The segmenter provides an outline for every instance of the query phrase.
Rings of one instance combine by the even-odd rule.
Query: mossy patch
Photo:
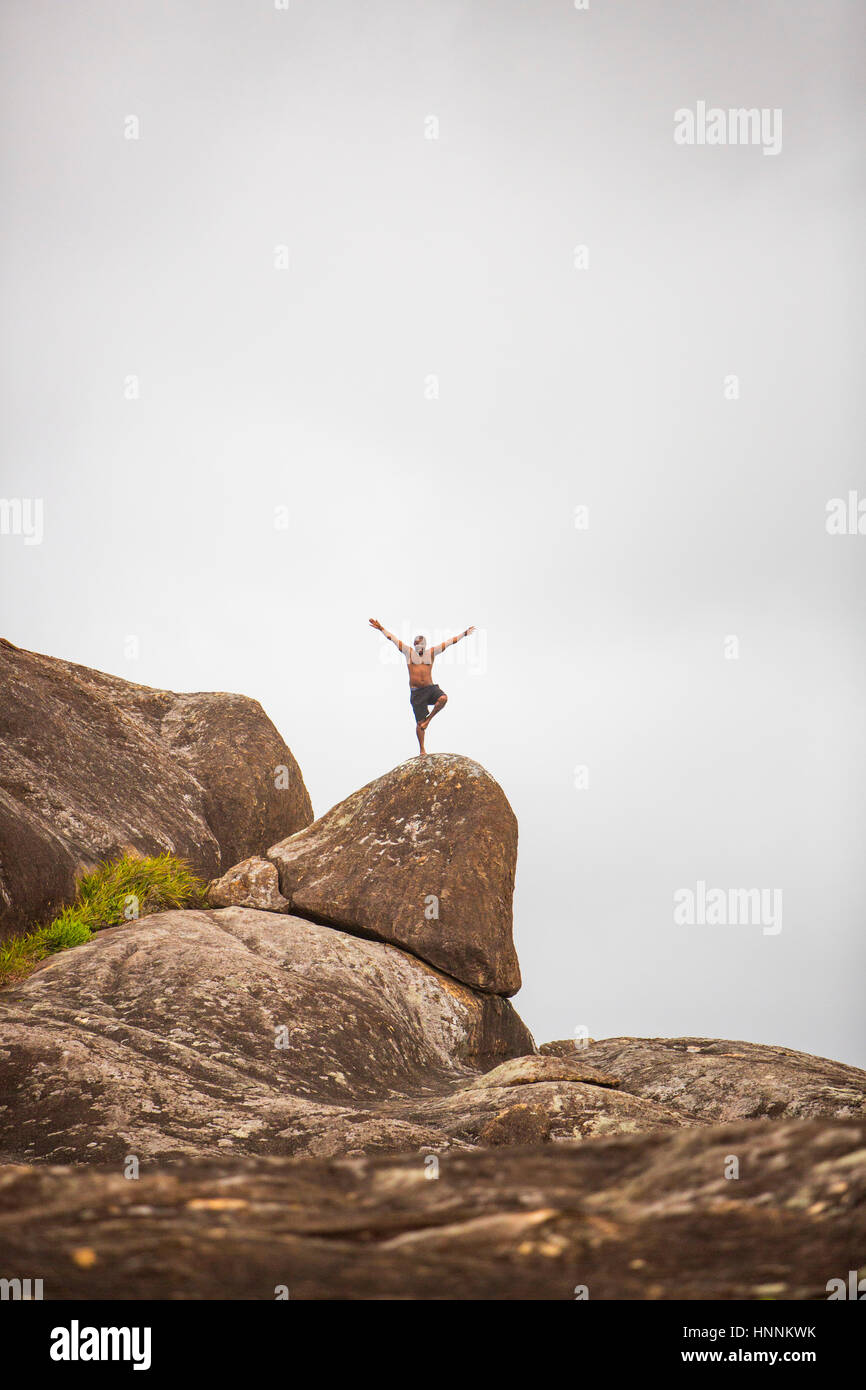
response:
[[[22,978],[49,955],[88,942],[96,931],[160,911],[199,906],[204,903],[205,885],[191,870],[186,861],[167,854],[141,858],[125,854],[100,866],[78,879],[75,902],[68,906],[52,921],[0,945],[0,985]]]

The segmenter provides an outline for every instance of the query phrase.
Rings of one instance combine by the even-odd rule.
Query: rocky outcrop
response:
[[[119,1162],[129,1153],[150,1161],[193,1155],[340,1156],[407,1152],[453,1153],[493,1144],[558,1143],[706,1125],[719,1117],[698,1100],[711,1075],[713,1092],[743,1114],[759,1114],[768,1094],[767,1061],[753,1073],[750,1097],[740,1044],[708,1043],[703,1054],[656,1043],[656,1082],[634,1062],[649,1045],[639,1040],[614,1040],[561,1055],[536,1053],[532,1038],[507,1000],[463,985],[396,947],[285,913],[234,908],[165,912],[101,932],[91,942],[50,959],[25,981],[0,992],[0,1161]],[[791,1096],[826,1118],[854,1114],[866,1091],[866,1074],[846,1067],[844,1096],[836,1064],[771,1048]],[[677,1048],[685,1055],[680,1085],[675,1078]]]
[[[579,1045],[573,1037],[562,1040],[549,1041],[540,1045],[538,1050],[541,1055],[560,1057],[573,1057],[577,1050],[595,1042],[593,1038],[583,1038]]]
[[[535,1147],[446,1154],[432,1167],[421,1153],[340,1163],[231,1158],[158,1169],[143,1164],[138,1181],[127,1181],[119,1168],[7,1167],[0,1183],[0,1267],[43,1279],[45,1299],[273,1299],[279,1287],[293,1299],[680,1300],[811,1300],[828,1298],[828,1282],[862,1268],[866,1237],[866,1128],[861,1122],[827,1120],[763,1122],[622,1137],[578,1146],[537,1142]],[[739,1176],[731,1179],[731,1155],[738,1159]]]
[[[620,1087],[620,1080],[583,1063],[578,1053],[574,1058],[562,1058],[540,1055],[513,1059],[499,1065],[472,1084],[476,1086],[516,1086],[551,1081],[569,1081],[615,1089]]]
[[[207,900],[214,907],[241,906],[276,912],[290,912],[290,904],[279,891],[279,880],[276,867],[268,861],[257,856],[253,856],[235,865],[219,878],[212,881],[207,887]]]
[[[75,873],[120,850],[179,853],[209,878],[208,909],[159,913],[100,932],[88,944],[57,954],[0,995],[0,1263],[43,1279],[46,1297],[268,1298],[283,1284],[294,1298],[575,1298],[822,1298],[829,1280],[860,1268],[866,1224],[866,1072],[782,1048],[698,1038],[553,1041],[539,1049],[507,999],[520,985],[511,918],[517,826],[503,791],[476,762],[449,753],[411,760],[352,795],[315,823],[297,764],[258,705],[239,696],[159,692],[1,644],[0,930],[39,918],[72,894]],[[137,1183],[124,1177],[131,1157],[141,1165]]]
[[[478,763],[454,754],[436,754],[406,762],[358,791],[302,831],[272,846],[265,856],[278,867],[280,889],[293,911],[395,944],[474,988],[510,997],[521,987],[519,967],[512,939],[512,903],[517,847],[517,822],[501,788]]]
[[[507,1000],[469,989],[395,948],[291,916],[234,907],[218,911],[169,911],[99,933],[90,943],[47,960],[30,978],[0,994],[0,1156],[4,1159],[97,1161],[134,1153],[146,1158],[194,1153],[300,1154],[408,1148],[465,1133],[457,1142],[472,1144],[471,1125],[484,1123],[495,1111],[496,1099],[464,1097],[447,1107],[448,1094],[503,1058],[533,1052],[533,1040]]]
[[[0,938],[46,919],[73,896],[76,874],[126,849],[146,855],[168,852],[185,858],[206,879],[312,821],[312,807],[297,763],[257,701],[233,694],[179,694],[140,686],[88,668],[22,650],[0,640]]]
[[[780,1047],[736,1041],[698,1038],[667,1038],[655,1039],[611,1038],[594,1042],[571,1053],[583,1064],[616,1073],[624,1090],[683,1114],[684,1122],[726,1122],[761,1118],[866,1117],[866,1072],[845,1064]]]
[[[174,696],[170,709],[161,720],[160,734],[175,759],[183,763],[204,790],[204,817],[220,848],[220,869],[226,868],[267,845],[277,836],[292,834],[313,821],[312,805],[298,763],[259,703],[245,696],[220,692]]]
[[[527,1130],[514,1106],[529,1106],[535,1118],[533,1130],[557,1142],[680,1126],[683,1117],[674,1109],[614,1089],[616,1080],[584,1065],[535,1056],[532,1038],[507,1000],[461,984],[394,947],[289,915],[233,907],[217,911],[169,911],[99,933],[90,943],[52,958],[25,981],[0,993],[0,1160],[89,1162],[220,1154],[341,1156],[348,1154],[462,1150],[490,1143],[527,1143]]]

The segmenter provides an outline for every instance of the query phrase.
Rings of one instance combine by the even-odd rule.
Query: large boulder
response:
[[[685,1109],[682,1098],[699,1073],[685,1064],[679,1091],[672,1072],[664,1096],[639,1094],[620,1039],[615,1055],[541,1055],[508,1000],[472,989],[394,946],[281,912],[231,908],[160,913],[101,932],[90,942],[46,960],[29,978],[0,992],[0,1161],[119,1162],[132,1153],[144,1161],[199,1155],[343,1157],[361,1154],[458,1151],[531,1142],[572,1142],[706,1125],[716,1116]],[[835,1064],[790,1053],[785,1065],[792,1092],[799,1072],[812,1115],[851,1115],[853,1099],[866,1093],[866,1074],[847,1068],[845,1108],[841,1108]],[[724,1054],[742,1045],[715,1043],[720,1068],[715,1089],[724,1093],[724,1065],[731,1066],[731,1090],[737,1088],[737,1060]],[[739,1113],[761,1113],[756,1102]],[[766,1093],[758,1077],[754,1098]]]
[[[501,788],[478,763],[452,753],[410,759],[359,790],[305,829],[272,846],[265,856],[279,868],[280,889],[293,911],[396,944],[474,988],[510,997],[520,988],[520,972],[512,937],[512,904],[517,848],[517,820]]]
[[[574,1055],[582,1064],[617,1074],[623,1090],[681,1113],[685,1122],[732,1122],[744,1119],[838,1117],[866,1118],[866,1072],[852,1066],[778,1046],[705,1038],[608,1038],[574,1050]]]
[[[547,1144],[442,1155],[435,1167],[421,1153],[340,1162],[222,1158],[157,1169],[142,1165],[138,1181],[128,1181],[118,1163],[115,1168],[26,1166],[5,1168],[0,1186],[0,1269],[43,1279],[45,1299],[273,1299],[278,1287],[287,1288],[290,1299],[657,1300],[826,1300],[832,1279],[849,1286],[849,1271],[861,1271],[866,1240],[866,1126],[855,1121],[771,1121],[628,1136],[578,1145]],[[739,1160],[739,1179],[731,1180],[731,1155]],[[540,1134],[525,1116],[522,1131]]]
[[[313,812],[298,764],[257,701],[235,694],[179,694],[145,687],[75,664],[25,651],[0,639],[0,751],[0,938],[45,919],[73,896],[77,874],[124,850],[152,855],[166,851],[188,859],[194,870],[207,879],[248,855],[310,823]]]
[[[290,915],[233,907],[223,910],[166,912],[101,932],[91,942],[45,961],[30,978],[0,993],[0,1160],[93,1162],[224,1154],[335,1156],[429,1150],[439,1153],[526,1141],[528,1133],[559,1142],[682,1126],[678,1111],[615,1089],[615,1079],[592,1068],[536,1055],[531,1036],[507,1000],[461,984],[397,948]]]
[[[289,915],[232,907],[219,910],[169,911],[103,931],[88,943],[48,959],[29,978],[0,992],[0,1157],[4,1160],[93,1161],[189,1154],[327,1154],[415,1148],[424,1143],[473,1145],[477,1131],[497,1111],[498,1092],[480,1096],[464,1089],[484,1068],[534,1051],[534,1041],[508,1001],[458,983],[396,948]],[[663,1107],[633,1101],[643,1114],[664,1114]]]

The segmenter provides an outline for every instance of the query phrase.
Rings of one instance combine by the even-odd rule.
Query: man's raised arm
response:
[[[434,657],[438,655],[445,649],[455,644],[475,631],[474,626],[470,626],[463,632],[431,648],[430,654]]]
[[[396,645],[403,654],[408,655],[410,650],[398,637],[386,630],[378,620],[372,618],[368,620],[372,627],[381,632],[387,638]]]

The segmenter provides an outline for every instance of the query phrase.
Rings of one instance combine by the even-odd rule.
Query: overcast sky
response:
[[[526,984],[515,1003],[539,1041],[571,1035],[707,1035],[779,1044],[866,1065],[863,992],[866,916],[866,535],[827,533],[827,502],[865,491],[863,366],[863,3],[844,0],[594,0],[582,11],[570,0],[288,0],[134,0],[5,0],[3,69],[2,497],[43,501],[43,542],[1,535],[2,632],[17,644],[161,687],[236,690],[259,698],[300,761],[317,814],[415,751],[404,672],[366,622],[371,615],[406,637],[480,629],[435,667],[451,701],[429,730],[428,748],[472,755],[500,781],[520,820],[516,938]],[[782,925],[676,923],[673,895],[697,887],[782,890]],[[676,144],[676,111],[763,109],[775,143]]]

